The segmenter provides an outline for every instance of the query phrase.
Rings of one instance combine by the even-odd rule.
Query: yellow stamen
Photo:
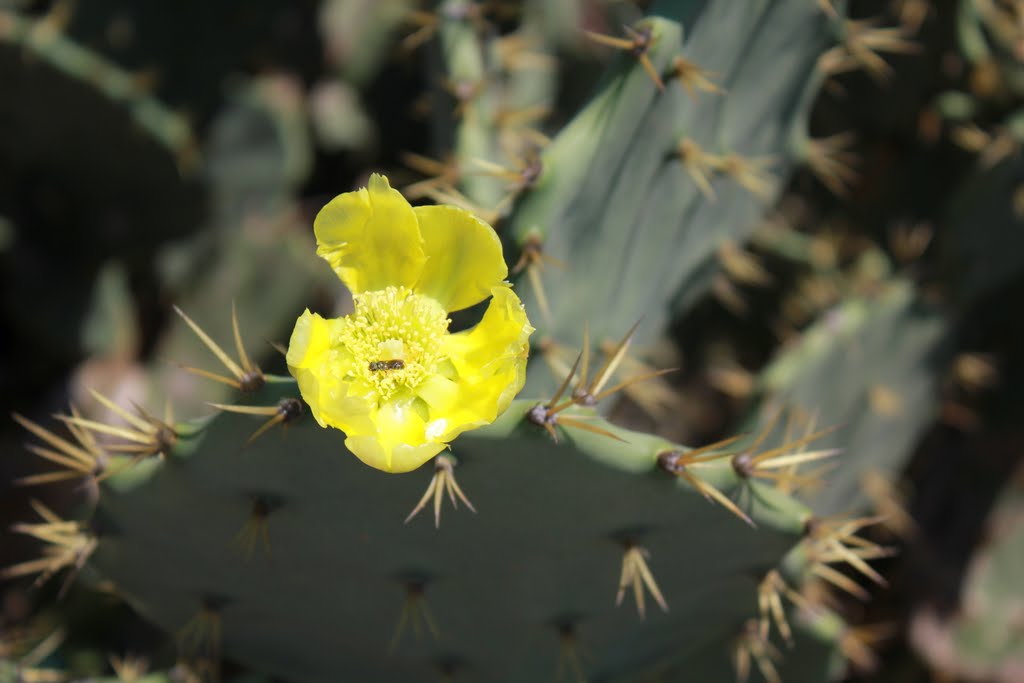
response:
[[[334,346],[344,348],[348,353],[338,354],[349,362],[342,370],[350,381],[355,380],[376,393],[382,403],[386,402],[402,389],[412,389],[436,372],[436,367],[441,359],[439,352],[450,321],[441,305],[433,299],[413,292],[403,287],[393,287],[355,295],[355,312],[347,318],[333,342]],[[401,363],[385,363],[389,361],[401,361]]]

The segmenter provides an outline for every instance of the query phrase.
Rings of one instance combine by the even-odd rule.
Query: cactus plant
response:
[[[329,322],[305,312],[297,323],[287,358],[298,383],[266,375],[251,365],[233,318],[237,363],[192,320],[188,324],[232,373],[242,401],[203,421],[177,424],[137,409],[133,415],[97,393],[96,398],[124,422],[123,426],[85,418],[75,409],[61,419],[73,436],[72,442],[20,416],[20,423],[44,443],[33,450],[98,490],[98,505],[83,521],[64,521],[39,504],[40,521],[17,529],[49,544],[43,558],[9,567],[8,576],[88,569],[112,581],[139,611],[179,636],[183,653],[209,672],[225,649],[264,670],[308,680],[331,680],[339,647],[345,652],[346,670],[361,678],[408,680],[427,676],[432,668],[464,670],[470,680],[536,680],[552,663],[534,647],[538,632],[549,631],[577,676],[624,680],[672,669],[704,645],[733,646],[741,674],[754,662],[771,679],[770,630],[791,638],[782,598],[806,605],[792,587],[815,575],[857,594],[864,590],[829,566],[846,561],[873,580],[882,580],[864,563],[887,552],[857,535],[867,521],[819,519],[771,484],[773,471],[829,457],[833,452],[808,449],[821,434],[809,434],[776,449],[758,450],[762,437],[736,452],[727,449],[736,439],[694,450],[605,422],[593,411],[633,336],[629,333],[593,377],[586,351],[549,400],[514,400],[497,421],[483,408],[451,422],[452,434],[492,421],[491,425],[459,437],[454,455],[436,455],[432,479],[405,522],[410,522],[433,498],[436,527],[445,493],[454,504],[490,506],[490,524],[463,515],[446,522],[443,535],[422,524],[405,526],[384,507],[415,499],[416,480],[383,475],[343,457],[339,435],[302,421],[297,388],[321,426],[344,426],[348,448],[367,464],[387,472],[411,470],[451,439],[433,431],[441,418],[431,390],[422,409],[401,392],[419,387],[415,369],[457,377],[479,401],[520,388],[523,378],[520,346],[531,329],[506,284],[492,284],[506,271],[491,228],[450,206],[413,210],[377,175],[368,189],[337,197],[316,218],[319,252],[356,294],[353,317]],[[417,345],[424,320],[390,322],[407,308],[404,303],[378,312],[378,298],[394,299],[402,282],[416,312],[427,305],[466,308],[489,291],[494,299],[470,336],[437,339],[438,348],[467,343],[467,354],[419,367],[438,351]],[[616,607],[630,593],[642,622],[601,600],[602,585],[610,586]],[[424,440],[400,421],[413,410],[430,415]],[[445,228],[463,237],[448,253],[436,251]],[[582,663],[579,649],[586,643],[600,649],[600,659]],[[401,599],[397,622],[383,608],[390,593]],[[365,347],[402,359],[366,363]],[[654,552],[672,583],[658,579],[648,560]],[[405,643],[408,629],[433,635],[431,642]],[[296,640],[282,639],[274,626],[289,620]],[[288,430],[286,444],[265,433],[277,424]],[[644,623],[649,600],[667,614]],[[446,266],[439,269],[417,252],[420,232],[424,250]],[[492,348],[474,334],[509,337]],[[569,482],[580,482],[580,493],[567,497],[560,493]],[[366,373],[372,390],[351,394]],[[374,325],[402,339],[377,340]],[[684,606],[682,616],[668,615],[671,603]],[[335,582],[338,588],[319,596],[320,587]],[[254,429],[252,416],[267,420]]]
[[[150,450],[164,453],[125,469],[117,457],[105,464],[99,504],[91,520],[56,537],[51,517],[22,529],[57,545],[48,562],[12,572],[80,565],[116,583],[121,594],[143,614],[179,636],[192,654],[228,653],[265,670],[309,681],[336,678],[340,652],[348,675],[385,680],[430,680],[432,669],[459,664],[468,680],[534,680],[552,676],[560,657],[581,658],[580,669],[599,679],[625,680],[677,664],[704,645],[726,648],[746,620],[756,617],[757,579],[802,542],[809,511],[754,479],[742,481],[728,461],[591,419],[586,424],[609,434],[558,425],[558,445],[530,417],[538,402],[517,400],[496,424],[459,438],[451,456],[440,455],[433,473],[396,477],[376,472],[341,454],[339,438],[306,420],[289,423],[286,434],[267,433],[246,445],[258,423],[250,416],[229,413],[149,434]],[[401,522],[433,475],[438,495],[453,475],[479,514],[445,512],[440,531],[429,518]],[[246,398],[245,405],[266,405],[273,414],[282,399],[294,401],[295,386],[273,382]],[[712,490],[738,494],[740,514],[759,526],[755,528],[703,499]],[[590,409],[573,408],[562,417],[584,419]],[[104,429],[70,418],[73,430]],[[586,493],[564,496],[566,485],[584,487]],[[635,605],[615,607],[626,591]],[[290,624],[286,638],[278,628]]]
[[[47,544],[43,558],[7,568],[6,576],[69,574],[111,581],[132,607],[177,636],[183,656],[211,676],[222,654],[295,680],[429,680],[438,673],[464,680],[639,680],[657,676],[718,678],[731,653],[741,677],[753,667],[775,680],[774,643],[792,638],[783,598],[808,607],[799,587],[815,575],[858,594],[857,584],[830,566],[844,561],[878,581],[865,562],[888,552],[857,535],[863,520],[820,519],[774,484],[773,472],[835,455],[812,434],[760,451],[763,435],[694,449],[605,421],[594,404],[623,385],[611,380],[631,343],[653,340],[673,317],[707,293],[721,247],[745,239],[795,163],[835,153],[834,146],[813,144],[805,133],[807,110],[830,65],[854,35],[840,15],[801,0],[760,1],[741,10],[727,0],[696,2],[664,4],[663,12],[628,27],[625,37],[594,34],[591,39],[624,50],[590,104],[507,187],[507,178],[466,176],[460,185],[469,201],[493,207],[506,243],[516,247],[532,288],[521,287],[532,319],[551,341],[584,349],[578,362],[555,377],[561,388],[550,393],[539,379],[492,424],[460,436],[429,470],[397,477],[367,468],[345,453],[340,435],[300,415],[308,387],[261,373],[245,352],[238,326],[216,274],[194,289],[197,305],[185,307],[196,323],[175,328],[225,342],[234,335],[240,359],[226,363],[239,394],[215,416],[180,422],[96,398],[116,421],[93,420],[74,407],[63,417],[70,439],[23,417],[18,421],[40,441],[32,449],[95,494],[96,502],[68,521],[37,505],[40,519],[17,528]],[[453,78],[462,83],[491,78],[475,58],[488,46],[469,16],[453,14],[476,3],[445,2],[438,34]],[[495,170],[500,94],[488,81],[479,100],[468,103],[454,145],[462,168],[477,158]],[[819,609],[803,609],[814,645],[790,666],[820,680],[842,650],[843,621]],[[217,164],[213,154],[205,167],[223,196],[214,196],[215,213],[230,225],[264,185],[247,185],[249,165]],[[296,282],[278,274],[241,294],[272,292],[288,305],[314,276],[304,271]],[[597,339],[624,333],[647,312],[597,373],[592,373],[587,325]],[[249,91],[228,116],[243,134],[267,123]],[[271,189],[289,191],[302,176],[302,153],[272,167]],[[217,271],[262,280],[246,244]],[[895,286],[893,319],[910,319],[908,296]],[[545,256],[567,262],[567,271],[538,278]],[[744,48],[724,46],[715,31],[726,25]],[[227,124],[213,127],[213,143],[237,140]],[[446,512],[437,530],[444,497],[476,514]],[[403,369],[377,359],[368,372]],[[316,401],[308,401],[318,421],[329,425]],[[921,347],[934,341],[927,324]]]

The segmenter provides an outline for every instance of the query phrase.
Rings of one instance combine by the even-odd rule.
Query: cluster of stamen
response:
[[[450,321],[441,305],[434,299],[413,292],[407,288],[391,286],[383,290],[362,293],[355,296],[355,312],[346,318],[334,344],[351,361],[346,370],[349,378],[364,383],[375,390],[382,401],[386,401],[402,388],[412,389],[434,372],[441,357],[441,346]]]

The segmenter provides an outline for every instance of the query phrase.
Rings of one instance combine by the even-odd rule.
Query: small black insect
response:
[[[403,360],[398,359],[394,360],[383,360],[373,361],[369,363],[369,370],[372,371],[397,370],[404,369],[405,365]]]

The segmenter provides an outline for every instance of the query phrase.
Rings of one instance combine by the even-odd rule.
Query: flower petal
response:
[[[292,375],[296,378],[302,397],[309,406],[314,417],[321,426],[327,426],[321,416],[322,397],[321,376],[320,370],[326,355],[330,352],[331,321],[310,312],[307,308],[296,322],[287,350],[286,361]]]
[[[507,277],[508,269],[503,257],[500,239],[491,227],[468,212],[456,206],[417,206],[413,210],[418,221],[427,259],[415,288],[419,292],[436,299],[449,311],[457,311],[476,304],[489,296],[492,288],[497,286]]]
[[[402,473],[415,470],[439,453],[447,448],[447,443],[429,442],[419,445],[400,444],[393,449],[391,472],[396,473]]]
[[[364,397],[349,393],[350,384],[339,382],[329,389],[321,401],[320,411],[322,422],[329,426],[342,430],[347,434],[362,434],[372,432],[376,429],[374,421],[373,408],[369,400]]]
[[[444,443],[428,443],[417,446],[398,445],[389,453],[379,439],[374,436],[348,437],[345,442],[346,447],[364,463],[374,468],[393,473],[402,473],[411,471],[416,469],[446,448]]]
[[[330,426],[345,430],[373,430],[368,400],[350,393],[350,385],[342,379],[345,360],[332,345],[332,340],[345,322],[344,318],[326,319],[307,310],[297,320],[288,348],[286,359],[291,374],[296,378],[301,395],[319,424],[324,427]]]
[[[446,447],[445,443],[428,440],[425,431],[425,423],[408,402],[396,402],[382,405],[377,413],[375,421],[376,433],[349,435],[345,442],[348,449],[365,463],[375,468],[394,473],[407,472],[417,468]]]
[[[491,293],[493,297],[480,322],[472,328],[449,336],[445,339],[445,351],[461,377],[468,377],[488,372],[490,366],[503,365],[513,359],[525,369],[528,338],[533,331],[521,302],[508,284],[492,288]],[[515,389],[516,394],[521,386]]]
[[[354,293],[384,289],[389,286],[413,287],[419,279],[426,259],[417,219],[410,205],[398,191],[390,187],[386,177],[373,173],[366,188],[339,195],[321,209],[314,222],[314,230],[318,245],[317,254],[327,261],[350,290]]]
[[[438,439],[449,442],[462,432],[491,422],[506,409],[525,382],[529,335],[533,332],[520,301],[508,284],[492,288],[492,299],[480,323],[473,328],[447,337],[445,341],[445,353],[450,359],[457,372],[457,378],[453,380],[437,375],[417,387],[417,394],[430,408],[430,429],[439,419],[444,419],[444,430]]]

